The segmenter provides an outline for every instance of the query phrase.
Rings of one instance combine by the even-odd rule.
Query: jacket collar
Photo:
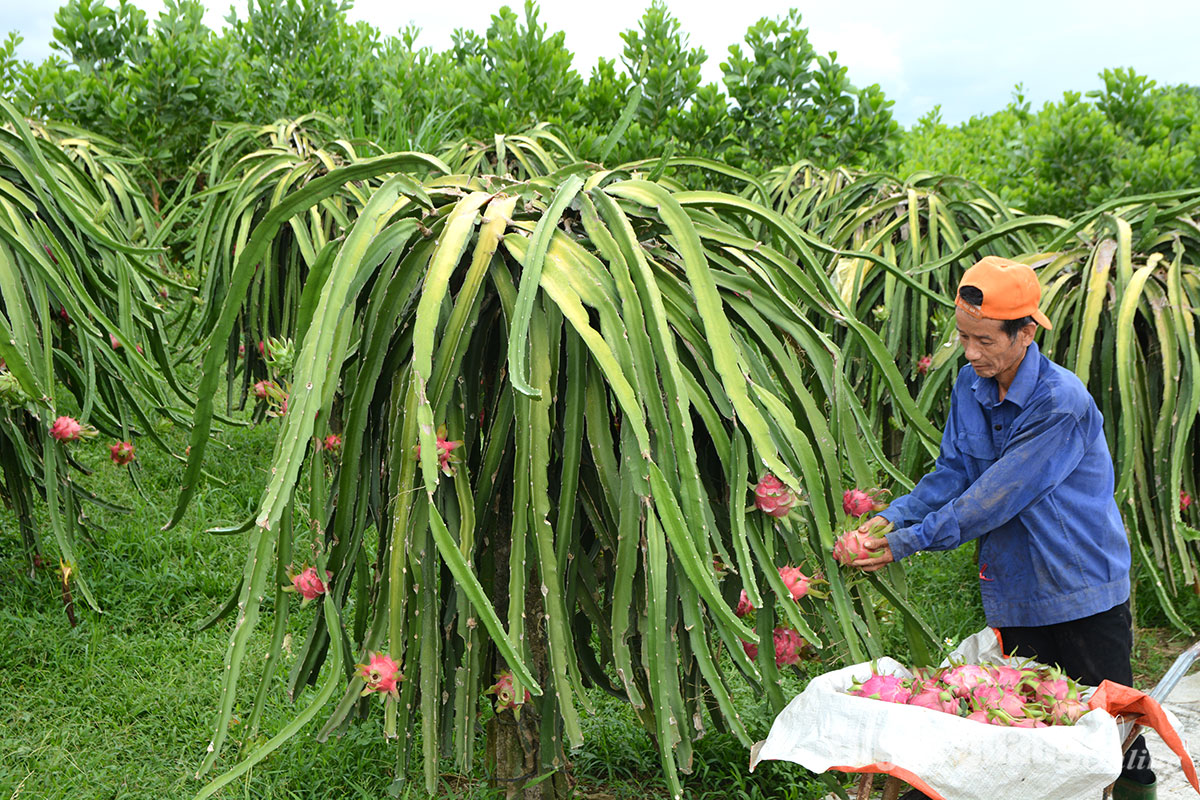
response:
[[[1032,342],[1027,349],[1013,381],[1005,397],[1005,402],[1011,402],[1022,409],[1032,397],[1040,370],[1040,351],[1036,342]],[[976,376],[971,388],[977,400],[983,405],[990,407],[998,406],[998,385],[995,379]]]

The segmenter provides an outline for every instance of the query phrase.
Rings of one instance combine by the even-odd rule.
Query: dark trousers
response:
[[[1094,686],[1106,679],[1132,687],[1133,678],[1131,665],[1132,631],[1129,600],[1106,611],[1080,619],[1052,625],[1033,627],[1003,627],[999,630],[1005,654],[1029,658],[1045,664],[1056,664],[1071,678],[1085,685]],[[1143,784],[1155,781],[1144,737],[1138,736],[1125,755],[1122,776]]]

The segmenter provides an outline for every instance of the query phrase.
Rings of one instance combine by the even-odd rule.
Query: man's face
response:
[[[1003,324],[1000,320],[974,317],[961,308],[956,308],[957,329],[966,359],[980,377],[989,378],[1006,377],[1010,383],[1028,346],[1032,342],[1035,326],[1029,325],[1019,331],[1015,339],[1009,337],[1003,330]]]

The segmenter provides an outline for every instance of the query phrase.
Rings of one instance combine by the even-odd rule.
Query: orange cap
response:
[[[1019,319],[1029,316],[1046,329],[1053,329],[1050,321],[1038,308],[1041,292],[1041,288],[1035,272],[1027,265],[995,256],[987,256],[963,273],[959,286],[972,286],[978,288],[983,294],[982,303],[978,306],[965,302],[960,295],[956,295],[956,305],[975,317],[1003,320]]]

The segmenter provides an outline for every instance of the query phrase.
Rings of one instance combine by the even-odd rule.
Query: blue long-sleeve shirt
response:
[[[979,378],[969,364],[959,372],[953,390],[951,408],[934,471],[923,477],[911,493],[897,498],[882,514],[896,529],[886,536],[896,561],[920,550],[947,550],[979,538],[980,586],[987,623],[995,627],[1047,625],[1081,618],[1110,609],[1129,597],[1130,546],[1114,497],[1114,468],[1104,435],[1102,414],[1078,377],[1047,359],[1031,344],[1003,401],[998,401],[998,385],[993,378]]]

